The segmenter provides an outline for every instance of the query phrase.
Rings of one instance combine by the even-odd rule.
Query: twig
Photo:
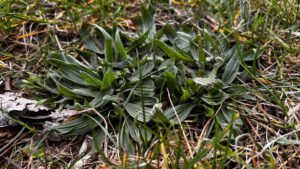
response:
[[[276,169],[280,169],[284,167],[284,165],[285,167],[287,163],[293,159],[291,158],[294,158],[298,153],[300,149],[300,147],[298,147],[296,151],[283,163]]]
[[[247,161],[248,164],[252,159],[256,158],[264,153],[271,145],[275,143],[279,140],[287,136],[295,133],[300,131],[300,129],[296,129],[298,130],[295,130],[291,132],[287,133],[283,135],[281,135],[276,138],[264,146],[262,150],[254,156]]]

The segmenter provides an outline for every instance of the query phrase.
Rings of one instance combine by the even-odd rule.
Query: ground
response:
[[[271,0],[257,1],[187,0],[153,1],[80,0],[68,1],[63,0],[23,1],[1,0],[0,5],[0,93],[23,93],[19,97],[38,101],[37,104],[47,106],[51,110],[34,112],[27,110],[5,112],[15,123],[0,126],[0,163],[2,168],[104,168],[112,166],[123,168],[136,168],[144,165],[149,168],[299,168],[300,160],[299,144],[300,92],[300,6],[299,1],[291,0],[275,1]],[[70,109],[71,113],[58,120],[52,114]]]

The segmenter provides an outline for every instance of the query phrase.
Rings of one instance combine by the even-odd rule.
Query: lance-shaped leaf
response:
[[[146,40],[150,31],[150,29],[142,35],[140,36],[132,42],[132,43],[128,48],[127,52],[129,52],[143,44]]]
[[[127,52],[122,42],[119,32],[119,30],[117,29],[115,37],[115,48],[116,52],[120,55],[123,60],[127,58]]]
[[[121,128],[121,130],[119,136],[119,142],[120,148],[122,152],[122,153],[127,154],[133,156],[135,155],[135,150],[132,140],[130,139],[130,135],[128,127],[129,126],[125,124],[127,123],[125,120]]]
[[[152,109],[148,107],[144,107],[144,110],[142,106],[142,105],[134,103],[128,103],[125,105],[125,109],[129,114],[131,116],[139,121],[144,122],[144,116],[145,118],[145,122],[149,122],[151,119],[153,115],[153,113]]]
[[[222,76],[222,81],[226,82],[227,83],[232,83],[233,81],[236,77],[239,71],[240,63],[239,64],[239,59],[237,57],[233,56],[232,56],[228,63],[226,64],[224,72]]]
[[[155,85],[153,81],[149,79],[150,80],[147,80],[143,81],[136,86],[133,91],[133,95],[134,94],[141,97],[142,96],[146,97],[150,97],[154,95],[155,93],[154,94]]]
[[[140,75],[139,72],[141,72],[141,77],[143,77],[147,75],[149,75],[154,68],[154,64],[151,60],[150,62],[147,62],[139,68],[141,70],[137,70],[130,78],[131,81],[138,81],[140,80],[140,76],[139,78]]]
[[[89,37],[83,40],[83,41],[85,48],[90,50],[96,53],[100,54],[104,54],[100,47],[102,46],[103,48],[103,43],[101,46],[101,43],[96,39],[92,37]]]
[[[179,123],[184,121],[191,112],[194,107],[196,106],[195,104],[191,104],[187,103],[188,104],[182,104],[178,105],[173,108],[172,107],[168,109],[163,112],[164,116],[168,119],[173,123],[175,124],[179,124]],[[179,118],[179,122],[176,116],[176,112]],[[176,111],[173,110],[175,109]]]
[[[201,98],[203,101],[210,105],[219,105],[231,96],[229,95],[224,92],[220,90],[216,90],[218,91],[207,92],[209,93],[204,94]]]
[[[88,85],[96,87],[101,89],[102,81],[99,79],[95,77],[91,76],[91,75],[84,72],[83,72],[79,75],[81,75],[81,77]]]
[[[70,98],[80,98],[80,96],[76,93],[75,93],[70,89],[68,87],[64,86],[61,84],[57,82],[56,84],[57,86],[58,93]]]
[[[152,136],[152,132],[151,134],[150,129],[144,126],[142,126],[140,122],[135,122],[129,119],[127,119],[127,123],[126,123],[128,127],[129,132],[132,139],[141,145],[143,144],[143,141],[150,141],[150,140]]]
[[[214,78],[208,77],[196,77],[198,78],[193,78],[193,81],[197,84],[204,86],[213,85],[217,83],[223,83],[219,80]]]
[[[153,41],[155,45],[161,49],[167,56],[173,59],[186,61],[191,62],[193,62],[193,59],[182,54],[176,51],[170,47],[165,43],[158,40],[155,40]]]
[[[112,62],[114,61],[113,56],[113,44],[112,37],[101,27],[95,24],[93,24],[95,27],[99,29],[104,38],[105,55],[107,62],[111,63]]]
[[[101,89],[104,90],[111,86],[113,81],[115,80],[115,76],[114,72],[110,69],[106,71],[103,78],[101,86]]]
[[[85,116],[81,116],[81,117],[75,120],[65,123],[59,125],[52,128],[53,130],[57,131],[62,134],[73,135],[75,136],[84,134],[88,132],[97,126],[97,124],[92,120]],[[101,122],[104,121],[99,118],[96,119],[100,122],[98,123],[103,123]]]
[[[138,19],[138,30],[142,33],[144,33],[150,30],[148,35],[150,39],[151,38],[155,38],[154,37],[156,33],[156,28],[154,22],[154,14],[153,10],[150,5],[148,8],[144,6],[142,6],[141,9],[141,15]]]

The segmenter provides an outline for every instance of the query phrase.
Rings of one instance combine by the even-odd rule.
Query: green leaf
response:
[[[128,103],[125,105],[125,109],[129,114],[131,116],[135,119],[137,119],[139,121],[144,122],[144,115],[145,113],[145,122],[149,122],[151,119],[153,115],[152,109],[148,107],[144,107],[144,113],[143,111],[142,105],[134,103]]]
[[[221,112],[217,114],[216,119],[217,123],[221,126],[222,129],[225,129],[228,125],[232,125],[233,129],[234,129],[240,133],[243,132],[240,129],[241,126],[242,128],[243,122],[240,118],[238,118],[234,112],[225,108],[222,108]],[[228,130],[225,134],[225,136],[228,136],[229,132]]]
[[[185,52],[189,52],[191,47],[192,40],[192,36],[184,32],[177,32],[177,35],[175,39],[174,40],[174,45],[181,50]]]
[[[110,69],[108,69],[105,73],[103,78],[101,86],[101,90],[104,90],[108,88],[112,85],[112,83],[115,79],[116,78],[114,72]]]
[[[218,91],[210,91],[202,96],[201,99],[205,102],[210,105],[219,105],[224,102],[224,101],[230,97],[231,96],[225,93],[220,90],[216,90]]]
[[[83,41],[85,48],[89,50],[99,54],[103,54],[103,50],[100,49],[101,44],[97,39],[90,37],[87,38],[83,40]]]
[[[130,76],[130,80],[133,81],[139,81],[140,79],[139,71],[140,73],[141,71],[141,77],[143,77],[149,74],[154,68],[154,63],[151,61],[146,62],[144,65],[143,64],[140,68],[140,71],[139,70],[135,71],[137,72],[133,74],[131,78]]]
[[[174,67],[175,63],[176,62],[172,59],[167,59],[165,60],[164,60],[158,68],[158,70],[162,70],[169,69],[173,67]]]
[[[93,75],[92,67],[89,65],[87,65],[82,62],[78,61],[75,57],[68,55],[63,55],[55,53],[53,53],[49,56],[48,61],[52,62],[52,64],[55,64],[55,60],[57,63],[57,59],[58,60],[67,64],[72,65],[78,66],[79,69],[88,73],[92,73]],[[58,65],[63,63],[59,63],[55,65],[59,67],[61,67]],[[64,68],[63,66],[62,68]]]
[[[213,116],[215,112],[214,109],[204,105],[203,106],[205,110],[204,114],[206,115],[204,116],[211,117]]]
[[[92,150],[94,153],[102,151],[103,147],[103,144],[105,140],[105,133],[102,129],[98,129],[96,133],[94,135],[92,141]]]
[[[45,79],[34,74],[30,73],[29,72],[30,76],[27,80],[23,80],[21,86],[27,89],[37,89],[46,91],[57,95],[58,93],[57,88],[56,90],[55,86],[50,86],[49,84],[49,80],[51,79]],[[51,74],[50,72],[49,77]],[[56,84],[51,84],[54,85]]]
[[[87,84],[82,78],[80,75],[80,71],[77,71],[71,70],[67,68],[65,70],[61,69],[57,70],[58,75],[59,74],[58,76],[62,79],[66,79],[70,81],[70,82],[74,82],[76,84],[83,85],[81,86],[86,86]]]
[[[130,46],[127,51],[128,52],[130,52],[131,51],[137,47],[138,47],[143,44],[146,40],[150,31],[150,29],[142,35],[140,36],[135,40],[134,41]]]
[[[225,68],[224,72],[222,76],[222,81],[228,83],[232,83],[233,81],[236,77],[239,71],[239,69],[240,65],[239,60],[238,58],[233,56],[226,65]]]
[[[119,143],[120,147],[119,147],[122,151],[122,153],[133,156],[135,155],[135,149],[133,144],[130,138],[129,133],[128,125],[125,124],[127,123],[125,120],[121,128],[121,130],[119,136]]]
[[[182,103],[187,101],[191,96],[191,93],[187,90],[186,90],[183,88],[181,88],[182,92],[182,94],[180,98],[180,102]]]
[[[154,41],[153,41],[155,45],[159,47],[167,56],[173,59],[181,60],[189,62],[191,62],[195,61],[191,58],[185,56],[179,53],[173,49],[171,48],[165,43],[155,39]]]
[[[111,103],[118,103],[120,100],[120,98],[116,96],[107,95],[105,95],[109,93],[99,93],[101,94],[97,94],[94,99],[90,102],[90,106],[91,105],[96,108],[105,106],[106,104]]]
[[[150,30],[149,35],[148,33],[149,38],[153,39],[156,33],[156,28],[154,22],[154,12],[151,11],[153,10],[149,4],[149,6],[148,8],[143,5],[141,8],[141,16],[138,17],[138,28],[139,32],[144,33]]]
[[[66,87],[59,83],[56,83],[57,87],[59,93],[67,97],[72,98],[78,98],[79,96],[70,89]]]
[[[73,74],[80,77],[80,71],[85,72],[89,74],[97,77],[97,73],[94,71],[92,67],[88,67],[84,65],[81,63],[79,63],[81,64],[75,63],[79,61],[74,61],[74,63],[68,63],[68,61],[64,61],[60,59],[52,58],[48,59],[48,61],[49,63],[54,65],[58,67],[61,70],[67,70],[72,71],[72,75]],[[64,73],[64,71],[61,72]]]
[[[168,119],[174,124],[179,124],[179,123],[184,121],[188,116],[191,112],[194,107],[196,106],[195,104],[191,104],[187,103],[188,104],[182,104],[178,105],[173,108],[172,107],[168,109],[163,112],[164,116]],[[175,109],[180,121],[178,121],[178,120],[175,113],[174,109]]]
[[[154,122],[164,124],[171,123],[171,122],[161,111],[158,111],[154,114],[156,115],[152,118],[152,122],[153,120]]]
[[[115,37],[115,41],[116,51],[121,57],[123,61],[124,60],[127,58],[127,52],[122,42],[120,37],[119,30],[117,29]]]
[[[101,89],[102,81],[95,77],[91,76],[91,75],[84,72],[83,72],[79,75],[81,75],[81,77],[87,84],[98,88]]]
[[[223,82],[218,79],[213,78],[209,77],[195,77],[197,78],[193,78],[193,81],[197,84],[201,85],[202,86],[212,86],[218,83],[222,83]]]
[[[94,98],[96,94],[97,91],[93,90],[89,88],[76,88],[71,90],[72,92],[77,94],[78,95],[89,97],[93,97]]]
[[[99,29],[103,36],[105,41],[104,40],[105,53],[106,61],[110,63],[112,63],[114,61],[113,56],[113,44],[112,37],[101,27],[95,24],[93,24],[95,27]]]
[[[128,130],[132,139],[138,143],[140,144],[138,145],[143,145],[144,141],[149,142],[152,136],[152,134],[149,130],[151,129],[143,127],[139,122],[133,122],[132,120],[128,119],[127,118],[127,123],[126,123],[128,127]]]
[[[164,35],[166,35],[169,41],[172,42],[173,42],[176,37],[177,36],[176,31],[170,24],[165,25],[159,32],[157,32],[156,38],[159,39]]]
[[[155,85],[153,81],[149,79],[148,79],[146,80],[145,80],[138,84],[136,88],[133,90],[133,94],[134,94],[141,97],[142,96],[141,89],[142,87],[143,91],[143,96],[146,97],[150,97],[154,95],[155,93],[154,94]]]
[[[61,124],[52,128],[50,129],[52,129],[60,133],[60,134],[73,135],[73,136],[82,135],[90,131],[96,127],[97,125],[94,121],[85,116],[82,116],[72,121]],[[99,118],[96,119],[101,123],[103,121]]]
[[[248,94],[246,92],[248,91],[246,87],[244,86],[232,84],[232,85],[229,86],[223,89],[223,91],[229,94],[231,95],[229,96],[238,96],[242,95],[244,96]]]
[[[164,74],[166,81],[168,87],[171,92],[172,93],[176,93],[177,91],[177,84],[178,86],[176,79],[176,75],[171,72],[168,71],[164,73]]]
[[[144,97],[143,99],[143,103],[142,100],[139,100],[134,103],[139,104],[141,105],[144,104],[144,106],[152,106],[156,104],[160,104],[158,102],[159,99],[155,97]]]

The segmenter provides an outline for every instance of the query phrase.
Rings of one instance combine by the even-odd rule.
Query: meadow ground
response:
[[[0,8],[0,93],[11,92],[17,93],[22,92],[24,97],[37,100],[39,104],[47,106],[53,110],[33,112],[27,110],[3,113],[17,124],[10,126],[0,126],[0,168],[170,168],[300,168],[300,124],[300,1],[294,0],[227,0],[172,0],[168,1],[112,0],[41,0],[1,0]],[[70,115],[58,120],[53,118],[54,110],[72,110]]]

